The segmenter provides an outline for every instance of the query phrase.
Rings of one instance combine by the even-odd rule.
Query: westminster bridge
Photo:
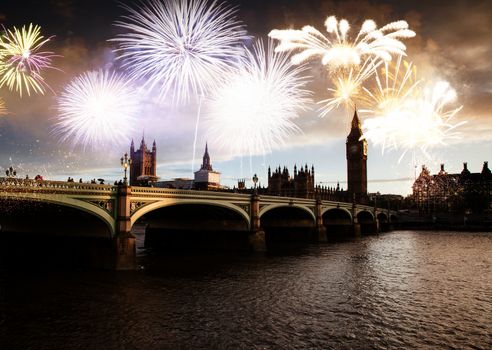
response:
[[[223,192],[166,189],[149,187],[132,187],[124,185],[119,186],[53,181],[41,181],[0,178],[0,233],[12,236],[27,234],[43,237],[97,238],[105,241],[106,249],[97,251],[99,266],[118,269],[132,269],[136,267],[136,244],[132,229],[137,222],[145,222],[146,241],[157,241],[166,236],[163,232],[174,232],[181,240],[210,239],[201,232],[221,233],[221,238],[242,237],[233,243],[233,248],[239,243],[251,250],[265,250],[269,243],[300,232],[310,241],[322,242],[335,235],[351,236],[388,230],[397,219],[396,211],[352,203],[309,199]]]

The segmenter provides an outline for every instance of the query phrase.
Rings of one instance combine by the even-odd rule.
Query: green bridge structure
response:
[[[117,185],[106,185],[53,181],[39,181],[8,178],[0,178],[0,234],[58,237],[91,238],[104,242],[104,249],[94,251],[90,254],[96,255],[97,266],[120,270],[137,268],[135,235],[131,231],[139,224],[145,228],[145,241],[157,241],[167,237],[166,232],[172,232],[173,241],[199,240],[202,244],[209,240],[219,240],[224,247],[241,248],[257,251],[265,251],[270,243],[290,237],[301,237],[311,242],[324,242],[335,236],[355,236],[389,230],[398,219],[396,211],[354,203],[298,198],[226,192],[183,190]]]

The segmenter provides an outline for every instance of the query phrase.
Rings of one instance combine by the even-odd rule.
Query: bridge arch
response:
[[[178,200],[169,198],[169,199],[160,200],[154,203],[148,204],[137,210],[131,215],[131,227],[144,215],[163,208],[180,205],[203,205],[208,206],[225,208],[230,210],[240,215],[245,221],[249,228],[251,221],[249,215],[245,210],[238,206],[234,204],[226,202],[211,202],[206,200],[188,199]]]
[[[387,223],[388,221],[388,217],[386,213],[382,212],[381,212],[377,214],[377,218],[380,224],[383,223]]]
[[[115,235],[116,231],[116,225],[114,217],[108,212],[94,204],[79,199],[66,196],[45,194],[36,193],[31,196],[27,195],[14,195],[0,196],[1,199],[17,201],[34,202],[32,203],[39,202],[48,203],[64,207],[66,207],[82,211],[91,215],[102,221],[107,227],[111,237]]]
[[[373,223],[375,219],[373,213],[367,210],[360,210],[362,211],[358,211],[356,215],[357,217],[358,223],[362,224],[363,223]]]
[[[323,216],[323,220],[324,220],[331,216],[334,217],[339,216],[337,217],[344,218],[348,218],[351,224],[353,220],[352,215],[352,214],[348,209],[340,207],[330,207],[322,210],[321,215]]]
[[[316,218],[315,215],[312,210],[305,206],[296,204],[291,204],[285,203],[287,204],[273,204],[265,206],[261,208],[259,214],[260,220],[263,215],[272,210],[282,208],[295,208],[299,210],[301,210],[309,214],[309,215],[313,220],[314,224],[316,222]]]

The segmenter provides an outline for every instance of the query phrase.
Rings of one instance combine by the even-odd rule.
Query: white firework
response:
[[[87,72],[77,77],[65,87],[58,99],[58,120],[54,129],[55,133],[60,135],[62,141],[68,140],[74,145],[80,145],[93,147],[103,144],[121,144],[128,141],[129,135],[134,128],[138,111],[138,96],[136,90],[132,88],[124,77],[114,72],[100,70]]]
[[[241,67],[235,72],[228,75],[227,80],[211,97],[210,104],[210,110],[206,117],[206,121],[209,139],[216,140],[221,147],[230,151],[233,156],[245,154],[251,156],[255,154],[264,154],[269,152],[274,148],[284,143],[286,138],[299,130],[294,121],[300,111],[305,110],[307,105],[310,101],[309,92],[305,89],[308,79],[301,74],[306,70],[304,66],[295,67],[290,64],[288,55],[274,52],[272,44],[269,40],[267,47],[259,40],[254,45],[252,49],[247,51]]]
[[[216,86],[224,75],[243,54],[242,43],[247,37],[243,26],[235,17],[236,9],[216,1],[198,0],[171,0],[167,1],[149,0],[149,2],[136,9],[125,6],[129,14],[115,24],[129,32],[121,34],[115,40],[119,45],[119,58],[123,59],[123,64],[129,71],[132,78],[143,80],[145,89],[157,88],[161,98],[170,97],[174,103],[188,102],[192,94],[202,96]]]
[[[350,24],[344,19],[338,21],[335,16],[329,16],[324,23],[329,36],[325,36],[313,26],[305,26],[300,30],[279,30],[275,29],[270,32],[268,36],[281,41],[276,50],[277,52],[296,51],[301,51],[292,56],[292,64],[299,64],[315,56],[321,56],[322,64],[333,68],[348,67],[354,65],[360,65],[363,61],[363,56],[389,61],[393,55],[405,55],[406,47],[400,39],[415,37],[415,32],[409,29],[408,22],[401,20],[390,23],[378,29],[376,23],[372,20],[365,20],[357,36],[353,39],[349,37]]]
[[[425,156],[429,157],[428,150],[434,147],[446,145],[447,141],[459,138],[460,134],[455,129],[467,122],[453,123],[453,119],[462,108],[461,106],[455,108],[448,106],[456,100],[456,92],[447,81],[439,81],[439,82],[421,87],[414,84],[410,86],[409,92],[401,95],[388,95],[388,100],[383,101],[384,108],[375,110],[375,117],[366,119],[363,124],[364,137],[376,145],[389,146],[395,149],[404,149],[400,161],[408,151],[420,150]],[[398,97],[398,104],[391,100]]]

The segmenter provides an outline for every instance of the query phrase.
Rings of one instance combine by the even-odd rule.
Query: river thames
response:
[[[0,277],[1,349],[251,349],[281,349],[452,348],[492,349],[492,233],[396,231],[347,242],[313,245],[266,254],[203,254],[157,255],[142,248],[138,250],[140,270],[132,272],[88,271],[13,271],[2,267]]]

